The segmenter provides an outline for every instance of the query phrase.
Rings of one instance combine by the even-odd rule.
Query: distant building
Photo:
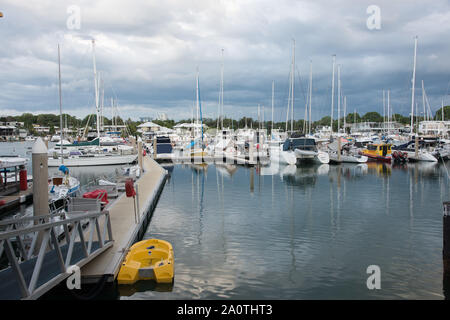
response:
[[[159,130],[161,126],[153,122],[149,121],[139,125],[138,127],[140,131],[138,132],[146,132],[151,131],[155,132]]]
[[[141,122],[149,122],[153,120],[151,117],[141,117],[139,118]]]
[[[418,130],[420,134],[429,135],[442,135],[447,136],[450,131],[450,121],[421,121],[418,126]]]

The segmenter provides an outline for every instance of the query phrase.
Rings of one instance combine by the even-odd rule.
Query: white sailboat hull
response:
[[[438,162],[437,158],[435,157],[430,153],[426,151],[420,151],[419,150],[417,158],[414,151],[406,151],[408,155],[408,159],[410,160],[417,161]]]
[[[330,159],[328,153],[320,151],[316,152],[317,151],[309,151],[305,150],[295,149],[295,154],[298,159],[303,160],[310,160],[323,164],[328,164]]]
[[[64,160],[64,165],[67,167],[93,166],[115,165],[128,164],[133,162],[137,159],[137,155],[107,155],[109,156],[103,155],[96,155],[92,157],[70,157]],[[48,158],[48,167],[59,167],[61,164],[61,158],[53,159],[55,158]]]
[[[340,160],[338,159],[338,155],[335,153],[330,153],[329,156],[331,162],[340,163],[366,163],[368,159],[368,157],[364,156],[357,157],[352,155],[341,155]]]

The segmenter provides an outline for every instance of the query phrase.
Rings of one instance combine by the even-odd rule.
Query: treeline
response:
[[[44,114],[34,115],[30,113],[25,113],[19,116],[4,116],[0,117],[0,122],[10,122],[15,121],[24,123],[24,127],[33,135],[33,124],[50,128],[51,135],[55,132],[55,128],[60,126],[60,116],[55,114]],[[264,124],[258,122],[258,120],[250,117],[243,117],[238,120],[224,117],[222,126],[234,129],[248,127],[257,128],[264,125],[265,128],[271,129],[272,125],[272,121],[265,121]],[[84,128],[88,125],[94,128],[96,127],[96,115],[92,114],[85,116],[82,120],[68,114],[63,114],[63,127],[67,126],[75,129]],[[349,113],[346,117],[346,123],[373,122],[383,122],[383,116],[376,112],[368,112],[362,116],[358,113]],[[126,125],[130,133],[134,135],[137,130],[137,126],[142,123],[141,121],[124,120],[118,117],[114,120],[117,125]],[[152,121],[164,127],[171,128],[180,123],[190,123],[193,119],[184,119],[179,121],[169,120],[154,120]],[[321,119],[313,122],[311,126],[313,130],[319,126],[330,126],[331,116],[326,116]],[[391,119],[404,125],[410,124],[410,117],[406,117],[400,114],[394,114]],[[202,122],[210,128],[216,128],[218,123],[218,119],[204,118]],[[304,119],[293,121],[293,129],[302,131],[306,125]],[[450,106],[444,106],[444,120],[450,120]],[[282,129],[286,128],[286,122],[275,122],[273,128]],[[442,110],[440,109],[435,113],[434,120],[442,120]],[[103,121],[104,125],[112,125],[112,120],[103,116]],[[338,121],[336,118],[333,122],[333,130],[337,131]],[[417,117],[413,120],[421,121],[425,118],[422,116]],[[344,118],[339,119],[341,127],[343,126]],[[289,121],[288,130],[292,127]]]

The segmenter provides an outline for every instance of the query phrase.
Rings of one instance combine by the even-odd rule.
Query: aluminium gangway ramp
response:
[[[112,246],[113,242],[109,212],[106,210],[95,212],[71,212],[69,219],[64,213],[14,219],[7,221],[1,221],[0,226],[4,231],[0,233],[0,300],[37,299],[72,274],[68,267],[75,265],[81,267]]]

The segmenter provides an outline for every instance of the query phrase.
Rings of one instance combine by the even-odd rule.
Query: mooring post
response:
[[[44,141],[45,145],[48,150],[48,138],[46,137],[45,136]]]
[[[340,137],[336,138],[338,139],[338,162],[341,162],[341,139]]]
[[[416,162],[418,157],[419,144],[418,135],[416,132],[415,139],[415,152]]]
[[[32,148],[32,165],[33,187],[32,186],[33,194],[33,214],[35,217],[49,214],[48,191],[48,151],[43,140],[39,136],[36,140]],[[43,235],[38,235],[34,253],[37,254],[41,245]]]
[[[43,140],[39,137],[35,142],[32,148],[32,165],[33,187],[33,210],[34,216],[45,215],[49,214],[48,195],[48,160],[47,149]]]
[[[450,299],[450,201],[445,201],[447,202],[443,202],[443,257],[443,287],[444,295],[446,299]]]
[[[444,262],[446,259],[448,263],[450,259],[450,201],[443,202],[443,204],[444,209],[443,212],[443,256]]]
[[[142,173],[143,171],[143,157],[142,144],[142,140],[140,136],[138,139],[137,145],[138,147],[138,164],[141,171]]]
[[[254,139],[251,139],[249,145],[249,161],[250,163],[248,164],[253,164],[254,162]]]
[[[157,157],[157,139],[156,135],[153,139],[153,157],[156,161]]]

